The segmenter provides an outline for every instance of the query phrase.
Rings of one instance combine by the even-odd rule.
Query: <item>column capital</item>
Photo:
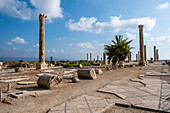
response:
[[[138,25],[139,30],[143,30],[143,26],[145,25]]]

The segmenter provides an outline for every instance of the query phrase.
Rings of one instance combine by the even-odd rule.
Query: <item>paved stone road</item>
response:
[[[165,100],[169,97],[170,97],[170,86],[166,81],[159,79],[148,79],[144,77],[140,78],[142,79],[132,79],[133,82],[140,82],[144,84],[146,86],[144,87],[136,87],[138,88],[133,87],[119,86],[112,85],[108,85],[103,88],[98,90],[98,91],[107,93],[111,93],[116,95],[125,100],[126,100],[131,103],[133,107],[148,109],[161,111],[170,112],[170,101]]]
[[[86,95],[82,95],[84,96],[81,96],[72,100],[57,106],[53,107],[48,113],[100,113],[104,111],[115,104],[116,103],[126,103],[124,104],[129,105],[131,104],[127,102],[128,101],[117,99],[104,99],[97,97],[90,96]]]
[[[56,106],[50,109],[49,113],[100,113],[108,109],[112,106],[116,104],[130,106],[139,108],[143,109],[147,109],[159,111],[170,112],[170,101],[166,100],[166,99],[170,97],[170,84],[167,83],[169,82],[162,79],[150,79],[145,77],[145,75],[139,75],[139,79],[131,79],[132,82],[139,82],[145,85],[145,87],[133,87],[121,86],[117,86],[114,84],[115,80],[111,85],[108,85],[98,90],[99,92],[110,93],[118,96],[121,99],[102,99],[102,98],[85,95],[79,97],[72,100]],[[170,76],[167,74],[158,73],[154,74],[150,72],[151,73],[146,73],[147,76],[151,75],[152,76],[158,76],[156,75],[162,76],[160,75],[165,76],[169,78]]]

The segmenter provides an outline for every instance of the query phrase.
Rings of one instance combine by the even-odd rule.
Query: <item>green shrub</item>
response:
[[[65,64],[64,63],[63,68],[71,68],[77,66],[77,64]]]

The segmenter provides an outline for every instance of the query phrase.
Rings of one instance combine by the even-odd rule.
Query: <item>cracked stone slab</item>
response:
[[[125,100],[131,103],[132,105],[132,106],[144,109],[148,109],[162,111],[170,112],[170,102],[166,100],[169,96],[170,98],[170,88],[169,90],[170,85],[165,81],[158,79],[153,79],[143,78],[141,79],[133,79],[130,81],[135,82],[140,82],[146,85],[144,86],[146,87],[130,87],[124,86],[106,85],[105,87],[98,90],[99,91],[107,93],[111,93],[116,95]]]
[[[83,96],[80,96],[70,101],[64,103],[60,105],[58,105],[50,109],[51,110],[47,113],[67,113],[65,112],[70,113],[101,113],[112,106],[116,103],[122,104],[127,103],[124,105],[129,105],[131,104],[126,101],[124,101],[120,99],[104,99],[99,97],[95,97],[86,95],[81,95]]]

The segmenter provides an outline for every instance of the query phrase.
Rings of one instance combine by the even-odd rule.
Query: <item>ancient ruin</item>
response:
[[[40,14],[39,17],[39,63],[37,65],[37,69],[47,69],[47,64],[45,62],[45,25],[44,21],[45,23],[45,18],[47,18],[47,16],[43,14]]]
[[[88,61],[88,52],[87,54],[87,63]]]
[[[141,66],[145,66],[146,64],[145,60],[144,59],[144,43],[143,30],[143,25],[139,25],[138,28],[139,26],[139,35],[140,43],[139,41],[140,45],[140,58],[139,65]]]
[[[156,62],[157,61],[156,50],[156,46],[154,46],[154,61]]]

